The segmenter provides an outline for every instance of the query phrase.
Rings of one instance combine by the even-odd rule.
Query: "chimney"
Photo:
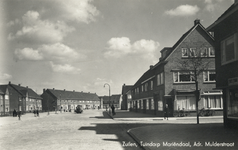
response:
[[[200,23],[200,21],[201,20],[197,19],[194,21],[194,25],[196,25]]]
[[[18,84],[18,86],[21,86],[21,84]]]
[[[65,92],[65,89],[64,90]]]
[[[55,90],[54,87],[53,90]]]
[[[11,84],[11,81],[9,81],[9,84]]]
[[[154,68],[153,67],[153,65],[150,65],[150,69]]]
[[[72,91],[75,92],[75,90]]]
[[[45,91],[45,89],[43,89],[43,94]]]

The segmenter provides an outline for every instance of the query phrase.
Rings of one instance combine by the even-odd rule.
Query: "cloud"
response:
[[[21,30],[18,30],[15,34],[11,32],[8,36],[8,40],[12,40],[16,39],[21,41],[25,43],[36,43],[41,44],[61,42],[66,35],[71,32],[75,30],[74,28],[69,26],[62,21],[52,22],[48,20],[41,20],[40,17],[39,13],[35,11],[28,11],[22,18],[22,22],[23,26]],[[14,23],[14,22],[10,22],[9,25],[15,24]]]
[[[185,4],[187,5],[181,5],[174,9],[168,10],[164,13],[171,16],[192,16],[194,15],[200,10],[198,6],[197,5],[193,6],[189,5]]]
[[[55,64],[52,62],[50,62],[50,64],[52,68],[52,69],[54,72],[65,73],[71,73],[69,74],[73,73],[74,74],[79,72],[81,70],[77,68],[72,66],[73,65],[67,64],[62,64],[64,65],[59,64]]]
[[[108,51],[104,53],[104,56],[108,58],[108,57],[112,57],[117,58],[130,54],[135,55],[139,55],[146,59],[155,57],[154,56],[154,53],[158,48],[160,44],[159,43],[152,40],[148,40],[142,39],[131,44],[130,39],[126,37],[123,37],[119,38],[113,38],[111,39],[107,42],[108,46]]]
[[[46,6],[48,9],[49,13],[53,12],[54,13],[57,15],[56,17],[61,20],[63,19],[64,20],[68,22],[69,21],[73,21],[78,23],[82,22],[83,23],[89,23],[97,20],[94,18],[100,14],[96,7],[91,4],[92,1],[93,3],[93,0],[66,0],[68,1],[62,0],[52,0],[46,2],[50,5]]]
[[[17,49],[15,50],[15,54],[19,60],[41,60],[43,59],[43,55],[39,50],[35,50],[31,48],[25,48],[23,49]]]
[[[3,80],[7,80],[12,78],[12,75],[10,75],[6,73],[0,72],[0,79]]]
[[[217,6],[218,8],[218,3],[224,1],[222,0],[205,0],[204,3],[206,4],[205,9],[206,10],[210,12],[214,11],[216,8]]]
[[[87,57],[83,54],[80,54],[75,50],[61,43],[57,43],[53,44],[46,44],[42,45],[36,49],[29,48],[17,49],[15,51],[15,55],[18,60],[44,60],[60,62],[70,62],[74,61],[81,60],[85,59]]]

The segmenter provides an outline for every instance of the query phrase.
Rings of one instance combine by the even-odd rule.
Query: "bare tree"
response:
[[[190,78],[195,82],[195,86],[196,108],[197,120],[197,124],[199,124],[199,115],[198,104],[200,92],[198,85],[198,78],[203,72],[208,70],[209,64],[212,62],[208,58],[210,52],[209,49],[205,48],[204,45],[200,45],[199,47],[193,48],[184,48],[184,59],[178,59],[178,66],[181,71],[184,71],[188,73]],[[214,54],[214,51],[213,52]]]

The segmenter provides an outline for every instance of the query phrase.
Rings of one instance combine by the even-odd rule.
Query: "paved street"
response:
[[[115,150],[128,149],[141,149],[138,147],[132,147],[122,148],[122,141],[129,142],[135,142],[126,132],[131,128],[143,126],[137,123],[128,124],[128,122],[124,123],[113,120],[105,113],[101,110],[84,110],[83,114],[76,114],[68,112],[67,113],[55,114],[53,111],[48,117],[46,113],[40,114],[40,117],[34,117],[33,113],[29,114],[23,115],[20,122],[17,117],[1,117],[0,119],[2,123],[0,125],[0,144],[1,150],[30,150],[34,149],[49,150],[87,150],[91,149],[100,150],[107,150],[111,149]]]
[[[234,149],[238,142],[237,130],[224,130],[222,123],[222,116],[216,116],[199,118],[201,125],[196,125],[196,117],[169,118],[169,120],[165,120],[161,117],[156,117],[152,115],[117,110],[117,114],[115,116],[109,117],[108,113],[102,110],[84,110],[83,114],[77,114],[68,112],[55,114],[55,112],[51,112],[49,116],[47,113],[41,113],[39,117],[34,117],[33,113],[29,114],[23,115],[20,121],[15,117],[0,117],[0,146],[1,150],[31,150],[33,149],[46,150],[50,149],[55,150],[86,150],[90,149],[101,150],[129,150],[142,149],[138,144],[142,141],[146,143],[156,143],[163,144],[163,142],[190,142],[194,144],[193,142],[201,142],[205,145],[205,142],[235,142],[235,147],[231,147],[228,149]],[[179,149],[178,147],[159,147],[151,145],[153,146],[143,146],[144,149]],[[198,147],[198,149],[203,149],[204,147]],[[212,147],[207,147],[206,149],[210,149]],[[182,149],[187,147],[182,147]]]

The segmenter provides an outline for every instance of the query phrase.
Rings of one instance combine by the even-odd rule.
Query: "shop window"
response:
[[[222,96],[220,95],[210,95],[208,96],[203,96],[204,102],[204,108],[218,109],[218,108],[222,109],[223,107],[222,100]]]
[[[227,106],[228,104],[227,109],[228,107],[227,112],[227,117],[230,118],[234,118],[238,119],[238,89],[233,89],[227,92],[229,93],[227,95],[228,97]]]
[[[154,110],[154,99],[151,99],[151,110]]]
[[[146,102],[146,109],[149,110],[149,99],[147,99]]]
[[[195,96],[177,96],[177,100],[176,102],[177,108],[175,109],[180,110],[195,110],[196,99]]]
[[[159,111],[163,111],[163,102],[162,101],[158,101],[158,109]]]

